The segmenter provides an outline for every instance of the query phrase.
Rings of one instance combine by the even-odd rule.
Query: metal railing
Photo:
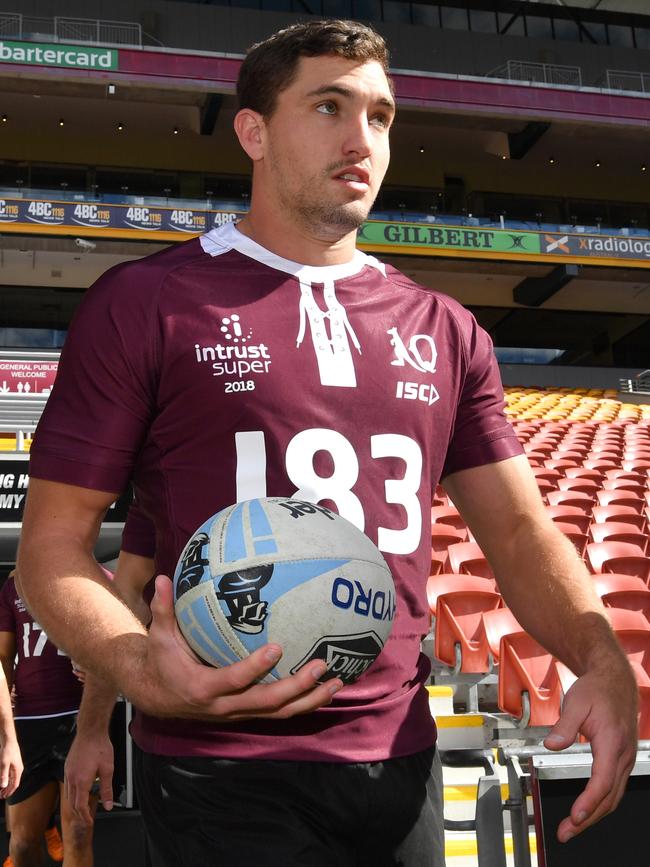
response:
[[[647,395],[650,394],[650,370],[646,370],[636,375],[633,379],[619,379],[619,389],[621,393],[643,394]]]
[[[67,43],[100,44],[114,44],[135,47],[142,47],[143,39],[142,27],[139,23],[107,20],[64,17],[46,18],[23,15],[19,13],[0,13],[0,38],[33,41],[49,41]]]
[[[607,89],[614,90],[650,94],[650,74],[646,73],[638,72],[615,70],[607,70],[605,77],[605,85]]]
[[[503,78],[507,80],[578,87],[582,87],[582,73],[580,67],[538,63],[523,61],[509,60],[504,64],[488,73],[486,77]]]

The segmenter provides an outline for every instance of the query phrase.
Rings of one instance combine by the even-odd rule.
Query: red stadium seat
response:
[[[574,459],[569,459],[565,458],[561,460],[548,459],[544,461],[544,466],[548,468],[559,470],[561,472],[571,467],[578,467],[581,465],[581,461]]]
[[[558,481],[557,488],[563,491],[575,491],[587,494],[593,498],[596,492],[601,488],[601,484],[591,479],[580,478],[576,479],[567,477]]]
[[[579,507],[567,505],[555,505],[557,506],[546,505],[546,511],[553,521],[568,524],[572,524],[582,533],[586,534],[591,523],[591,518]]]
[[[617,469],[615,470],[609,470],[605,472],[604,477],[607,480],[628,480],[644,487],[648,479],[646,475],[642,473],[627,471],[623,469]]]
[[[562,693],[561,685],[554,658],[527,633],[515,633],[501,637],[499,657],[498,692],[498,706],[504,712],[533,726],[541,726],[554,725],[559,718]]]
[[[603,480],[602,487],[603,490],[632,492],[631,493],[641,497],[645,494],[645,485],[633,481],[628,479],[620,479],[607,479]]]
[[[493,580],[496,580],[493,571],[485,556],[476,542],[464,542],[451,545],[448,549],[449,566],[451,572],[462,573],[476,575]]]
[[[643,498],[639,497],[631,492],[625,491],[599,490],[596,495],[598,504],[602,506],[615,505],[626,505],[635,508],[640,515],[645,504]]]
[[[602,473],[596,470],[590,469],[586,469],[583,467],[568,467],[565,471],[566,478],[579,478],[590,479],[596,482],[600,482],[603,477]]]
[[[436,523],[442,523],[453,527],[459,530],[467,532],[467,525],[454,506],[433,506],[431,509],[431,517],[432,525]]]
[[[650,589],[642,579],[636,576],[612,573],[602,573],[593,576],[594,587],[606,607],[615,608],[622,608],[640,612],[650,621]]]
[[[444,560],[448,547],[453,544],[460,542],[465,541],[467,537],[467,530],[461,531],[450,525],[439,523],[431,525],[432,547],[435,556]]]
[[[485,653],[485,648],[479,640],[483,612],[498,608],[501,603],[500,594],[493,590],[464,590],[460,589],[438,596],[434,630],[434,651],[436,658],[461,673],[486,673],[489,669],[489,660]]]
[[[593,499],[590,495],[574,491],[562,491],[558,490],[550,492],[547,496],[547,500],[549,504],[554,506],[559,505],[569,505],[581,508],[585,514],[590,514],[593,506]]]
[[[555,483],[563,476],[559,471],[545,467],[533,467],[533,473],[538,483],[540,479],[544,480],[548,482]]]
[[[588,565],[593,573],[611,572],[635,575],[647,582],[650,576],[650,559],[644,555],[641,547],[630,543],[609,541],[597,543],[591,543],[587,545],[585,557]]]
[[[489,579],[478,576],[453,573],[440,573],[429,577],[426,588],[428,604],[432,615],[436,615],[438,598],[442,595],[463,590],[469,592],[494,592],[494,583]]]
[[[602,523],[592,523],[589,532],[592,542],[614,541],[627,542],[640,546],[645,554],[647,553],[648,541],[648,535],[638,528],[628,523],[615,521],[609,521]]]
[[[609,469],[614,469],[619,467],[619,462],[614,460],[608,459],[591,457],[583,462],[583,466],[588,469],[595,469],[601,471],[603,473]]]
[[[477,640],[485,643],[487,653],[496,664],[499,660],[500,644],[502,636],[525,631],[507,606],[482,613],[482,630]]]
[[[644,515],[640,514],[634,507],[625,505],[609,505],[607,506],[594,506],[592,514],[593,520],[598,523],[602,523],[608,521],[613,521],[629,523],[637,527],[643,531],[646,527],[646,519]]]

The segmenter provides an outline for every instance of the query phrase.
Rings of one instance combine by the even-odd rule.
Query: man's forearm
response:
[[[107,733],[118,694],[111,684],[108,684],[100,678],[92,673],[88,673],[85,680],[82,698],[77,719],[77,729],[82,734]]]
[[[492,553],[491,559],[503,597],[523,627],[551,653],[571,668],[577,675],[615,656],[622,658],[623,654],[611,632],[604,608],[594,588],[589,574],[571,542],[555,526],[523,519],[519,530],[508,539],[500,541],[499,550]]]
[[[82,669],[96,674],[115,690],[125,690],[135,677],[146,650],[146,632],[142,625],[125,604],[115,593],[90,553],[75,540],[62,539],[54,535],[39,539],[39,545],[22,545],[19,554],[18,570],[21,592],[27,606],[55,644],[63,649]]]

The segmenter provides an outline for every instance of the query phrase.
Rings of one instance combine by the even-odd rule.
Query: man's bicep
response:
[[[21,553],[31,545],[43,545],[45,538],[54,538],[69,539],[72,545],[81,545],[92,552],[104,513],[118,497],[117,493],[99,491],[83,487],[31,477],[24,512],[20,547]]]
[[[460,471],[446,477],[442,484],[472,531],[477,540],[487,553],[491,543],[510,538],[520,525],[522,520],[545,520],[544,508],[535,479],[525,456],[521,455]]]

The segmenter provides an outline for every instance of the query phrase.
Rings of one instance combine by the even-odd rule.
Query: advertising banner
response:
[[[477,225],[454,225],[430,222],[381,221],[371,219],[360,228],[358,238],[359,247],[370,252],[399,253],[414,255],[454,256],[533,261],[572,262],[623,266],[650,267],[650,237],[599,234],[548,232]],[[240,219],[246,212],[138,204],[113,204],[89,201],[40,200],[21,198],[0,198],[0,232],[40,233],[70,235],[78,234],[138,238],[171,242],[208,231],[215,226]]]
[[[89,47],[56,43],[41,43],[3,40],[0,43],[0,63],[22,64],[52,67],[77,68],[87,70],[118,70],[118,50],[100,47]]]

